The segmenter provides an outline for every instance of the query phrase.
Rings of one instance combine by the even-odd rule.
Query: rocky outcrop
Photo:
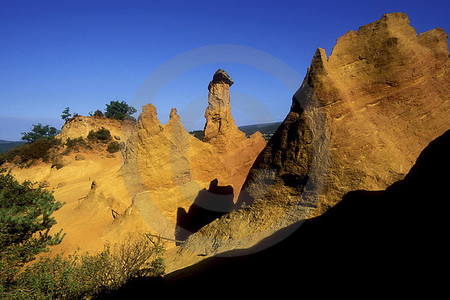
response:
[[[208,85],[208,106],[205,112],[206,123],[204,130],[204,141],[214,146],[215,156],[218,161],[227,168],[228,172],[226,183],[219,179],[221,185],[231,184],[235,192],[236,200],[243,183],[250,167],[256,157],[266,145],[266,143],[260,132],[255,132],[251,137],[247,139],[245,133],[238,129],[231,114],[230,95],[229,89],[234,82],[225,70],[220,69],[215,72],[212,80]]]
[[[214,75],[212,80],[208,85],[208,106],[206,109],[205,114],[206,122],[204,130],[204,141],[220,146],[221,149],[225,150],[234,144],[236,139],[241,141],[245,138],[245,134],[238,129],[231,114],[230,97],[230,87],[234,82],[224,70],[218,69]]]
[[[158,119],[156,107],[151,104],[144,105],[138,120],[138,130],[127,142],[127,147],[124,152],[125,160],[122,170],[123,178],[131,194],[135,196],[131,208],[132,214],[124,214],[125,219],[132,215],[134,219],[146,222],[156,232],[172,239],[180,232],[187,236],[191,233],[188,228],[182,228],[182,224],[177,224],[183,218],[179,213],[193,211],[193,206],[201,204],[201,208],[210,211],[211,215],[222,214],[232,209],[232,204],[226,211],[218,210],[221,195],[208,188],[214,181],[216,186],[228,186],[231,191],[230,198],[235,202],[248,172],[258,154],[265,147],[265,141],[259,132],[247,139],[245,134],[237,128],[231,115],[229,87],[233,82],[224,70],[218,70],[209,86],[210,93],[209,105],[206,110],[205,141],[201,141],[187,132],[175,107],[171,110],[168,123],[163,126]],[[204,203],[207,198],[208,205]],[[180,227],[177,231],[176,225]]]
[[[250,187],[254,176],[264,170],[275,171],[274,183],[270,190],[288,190],[293,199],[303,205],[317,206],[319,214],[339,201],[346,192],[359,189],[381,190],[404,177],[423,148],[432,140],[443,133],[450,125],[450,65],[447,34],[441,29],[436,29],[417,35],[405,13],[386,14],[378,21],[361,27],[358,31],[351,31],[339,38],[328,60],[324,49],[317,50],[303,84],[294,96],[290,113],[254,166],[246,186]]]
[[[61,129],[61,133],[56,137],[61,139],[64,143],[68,138],[72,139],[79,138],[79,137],[86,138],[91,130],[93,131],[97,131],[103,127],[104,128],[110,130],[111,136],[121,138],[125,140],[134,129],[135,123],[131,121],[123,121],[101,117],[97,117],[89,116],[85,117],[79,115],[72,118],[65,123]]]
[[[126,159],[122,168],[123,177],[129,191],[134,197],[132,206],[151,227],[154,231],[167,237],[173,236],[175,232],[178,208],[188,210],[200,190],[208,186],[214,175],[210,174],[211,169],[198,167],[203,165],[209,166],[208,161],[212,160],[213,151],[212,146],[202,142],[189,134],[182,124],[175,108],[171,110],[169,122],[164,125],[160,124],[155,106],[148,104],[142,107],[142,112],[138,119],[138,130],[132,138],[127,142]]]
[[[329,58],[323,49],[317,49],[302,85],[294,95],[290,112],[253,165],[240,196],[239,202],[248,206],[215,221],[191,236],[179,251],[177,261],[171,264],[172,269],[194,262],[199,253],[207,256],[233,249],[249,247],[279,229],[311,216],[321,214],[341,200],[346,193],[356,190],[382,190],[394,182],[402,179],[412,166],[423,148],[432,140],[444,133],[450,126],[450,65],[447,34],[441,29],[435,29],[418,35],[410,25],[408,17],[402,13],[385,14],[379,21],[360,27],[358,31],[350,31],[338,40]]]

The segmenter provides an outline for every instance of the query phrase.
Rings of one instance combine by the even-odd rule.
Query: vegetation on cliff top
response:
[[[40,123],[38,127],[35,124],[34,131],[30,132],[27,136],[33,136],[34,141],[15,147],[4,153],[0,153],[0,166],[7,162],[13,163],[21,167],[29,167],[34,163],[40,160],[46,163],[50,163],[58,169],[64,166],[60,155],[67,155],[73,152],[77,152],[96,149],[100,151],[105,150],[111,154],[118,152],[122,146],[116,141],[111,142],[112,138],[110,131],[103,127],[96,131],[91,130],[86,139],[79,137],[74,139],[68,138],[65,143],[49,134],[48,125],[43,126]]]
[[[124,101],[118,102],[120,101],[110,101],[110,103],[106,104],[105,113],[98,109],[94,112],[89,112],[89,116],[98,117],[105,117],[111,119],[122,120],[126,120],[137,121],[132,115],[138,111],[132,106],[128,104]],[[70,107],[66,107],[62,112],[61,119],[67,122],[73,118],[79,116],[78,113],[73,113],[75,114],[70,113]]]
[[[110,103],[106,105],[105,113],[105,117],[113,119],[122,120],[131,120],[135,121],[135,118],[131,116],[138,111],[133,107],[129,105],[124,101],[121,102],[117,101],[110,101]]]
[[[21,139],[30,143],[34,142],[40,139],[47,138],[51,138],[57,135],[60,132],[55,127],[51,127],[48,125],[44,125],[44,126],[40,123],[36,124],[33,124],[33,127],[30,132],[24,132],[22,133],[22,137]]]
[[[7,152],[0,154],[0,166],[6,162],[10,162],[22,167],[26,167],[30,166],[36,161],[40,159],[45,162],[49,162],[53,161],[54,156],[51,150],[60,145],[60,140],[53,137],[45,137],[37,140],[31,143],[27,143],[16,147],[11,149]]]

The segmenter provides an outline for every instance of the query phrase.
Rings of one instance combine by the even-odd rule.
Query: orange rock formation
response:
[[[351,31],[339,38],[328,60],[324,49],[318,49],[303,84],[294,96],[291,111],[273,139],[255,164],[254,169],[276,170],[275,189],[294,189],[288,194],[303,196],[302,202],[307,205],[317,205],[319,214],[337,202],[348,192],[357,189],[373,190],[384,189],[395,181],[402,179],[412,166],[422,149],[431,141],[445,132],[450,127],[450,65],[447,34],[439,28],[418,35],[403,12],[384,15],[379,21],[361,27],[358,31]],[[306,185],[308,191],[321,190],[318,194],[305,195],[302,191]],[[283,149],[282,145],[288,143],[291,150]],[[298,132],[294,136],[288,132]]]
[[[224,185],[231,184],[237,197],[249,170],[255,158],[264,147],[266,143],[260,132],[256,132],[247,140],[245,133],[238,129],[231,114],[230,97],[229,89],[233,82],[230,76],[223,70],[217,70],[208,86],[209,93],[208,98],[209,105],[206,109],[205,114],[206,122],[204,132],[204,141],[214,146],[214,156],[221,166],[225,166],[226,172],[218,172],[219,175],[224,177],[219,178],[219,184]]]
[[[304,218],[322,213],[342,199],[345,194],[354,190],[381,190],[404,177],[427,144],[445,132],[450,126],[450,64],[447,33],[438,28],[418,35],[410,25],[407,15],[402,13],[385,14],[379,21],[360,27],[358,31],[350,31],[338,40],[328,59],[323,49],[317,50],[307,74],[301,86],[294,96],[289,114],[258,157],[250,172],[239,200],[253,206],[232,213],[211,223],[189,238],[170,265],[173,270],[198,260],[197,254],[211,255],[232,249],[250,247],[274,232]]]
[[[207,112],[221,116],[215,119],[227,125],[215,133],[209,130],[206,136],[211,138],[206,143],[187,133],[175,108],[171,110],[169,121],[163,126],[158,119],[156,109],[152,104],[144,105],[137,124],[102,118],[77,116],[65,124],[59,137],[64,141],[70,138],[86,138],[90,130],[97,130],[103,127],[109,130],[114,138],[124,144],[121,152],[114,155],[98,152],[101,148],[82,151],[82,160],[79,152],[62,157],[65,166],[58,170],[47,164],[41,164],[28,169],[15,168],[14,172],[20,180],[46,181],[55,192],[56,199],[66,203],[55,215],[57,222],[55,230],[63,229],[66,235],[62,244],[54,248],[55,253],[64,249],[67,254],[79,247],[83,250],[99,250],[108,241],[117,242],[131,233],[152,232],[170,238],[175,237],[177,220],[180,208],[187,212],[202,191],[206,191],[213,181],[220,186],[231,186],[236,200],[239,191],[251,166],[259,152],[264,148],[265,142],[259,133],[248,139],[238,130],[231,115],[229,94],[220,94],[209,102]],[[212,128],[214,121],[207,116],[205,128]],[[218,113],[218,106],[229,113],[223,114]]]

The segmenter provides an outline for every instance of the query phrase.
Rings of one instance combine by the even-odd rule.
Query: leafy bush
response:
[[[120,144],[116,141],[111,142],[108,146],[107,149],[107,151],[110,153],[115,153],[119,151],[120,149]]]
[[[117,276],[116,281],[121,284],[132,278],[143,276],[159,276],[164,274],[164,270],[161,271],[161,267],[154,263],[154,259],[160,259],[165,250],[164,245],[160,238],[155,238],[149,235],[143,235],[136,238],[130,235],[125,240],[125,241],[114,248],[113,256],[114,260],[113,267]],[[158,267],[158,269],[154,269],[153,267]]]
[[[111,140],[111,132],[103,127],[102,128],[94,132],[93,130],[90,131],[87,137],[88,140],[95,142],[100,142],[105,143]]]
[[[66,147],[71,148],[86,147],[87,145],[85,140],[81,137],[76,138],[72,139],[69,136],[66,141]]]
[[[59,244],[63,238],[61,231],[54,235],[49,235],[49,230],[57,222],[51,215],[63,205],[60,202],[56,201],[51,192],[46,191],[43,185],[39,185],[26,181],[22,185],[5,169],[1,169],[0,174],[0,284],[3,288],[10,283],[23,265],[28,262],[34,259],[36,255],[47,250],[47,246]]]
[[[18,277],[13,287],[10,291],[10,295],[15,298],[30,299],[28,298],[47,299],[77,299],[94,294],[108,287],[108,277],[111,260],[111,255],[108,249],[96,254],[92,255],[86,254],[76,254],[66,257],[59,255],[52,258],[45,257],[25,269]]]
[[[92,130],[90,130],[88,134],[87,139],[90,141],[95,141],[93,142],[97,141],[96,135],[94,131]]]
[[[104,117],[104,116],[103,112],[97,109],[94,113],[93,116],[96,117]]]
[[[76,138],[72,139],[70,137],[68,138],[67,139],[65,145],[66,146],[66,150],[61,154],[66,155],[67,155],[73,151],[79,151],[83,148],[85,149],[89,149],[90,147],[86,141],[86,140],[81,137]]]
[[[23,132],[22,135],[23,135],[21,139],[26,141],[29,143],[31,143],[43,138],[56,136],[59,132],[55,127],[51,127],[48,125],[43,126],[41,123],[37,123],[39,124],[33,124],[33,129],[29,132]]]
[[[163,276],[165,273],[165,263],[164,258],[160,257],[158,257],[150,263],[150,269],[152,273],[150,274],[153,276]]]
[[[5,153],[0,155],[0,165],[6,162],[13,162],[18,165],[23,165],[27,163],[30,165],[37,160],[41,159],[45,162],[49,162],[50,158],[50,153],[51,149],[60,145],[60,140],[53,137],[45,137],[47,138],[42,138],[30,143],[25,144],[14,148]]]
[[[133,107],[129,105],[124,101],[121,102],[117,101],[110,101],[110,104],[106,104],[105,114],[105,117],[113,119],[122,120],[134,120],[136,119],[130,115],[134,114],[138,111]]]
[[[164,262],[161,256],[164,250],[164,246],[159,239],[143,236],[134,239],[130,236],[124,242],[114,247],[106,245],[103,251],[95,254],[86,253],[82,254],[76,253],[68,257],[58,256],[51,258],[43,258],[34,264],[26,268],[19,276],[8,292],[11,297],[16,299],[41,298],[55,298],[72,299],[92,296],[101,292],[104,294],[118,288],[132,278],[147,276],[160,276],[164,274]]]

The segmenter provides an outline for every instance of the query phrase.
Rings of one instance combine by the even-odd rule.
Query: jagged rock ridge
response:
[[[450,127],[450,77],[448,43],[447,34],[441,29],[434,29],[418,35],[410,25],[407,15],[402,13],[385,14],[379,21],[360,27],[358,31],[351,31],[339,38],[329,58],[323,49],[317,50],[302,85],[293,97],[291,111],[255,162],[242,191],[240,202],[253,205],[249,208],[234,212],[213,222],[191,237],[179,251],[179,257],[192,263],[199,252],[210,255],[232,249],[249,247],[268,234],[308,216],[320,214],[338,202],[347,193],[354,190],[380,190],[403,178],[426,145]],[[181,265],[173,262],[174,270]]]
[[[386,14],[378,21],[361,27],[358,31],[351,31],[339,38],[328,60],[324,49],[318,49],[302,86],[294,96],[292,108],[284,124],[259,158],[253,170],[270,168],[278,170],[277,179],[283,179],[283,188],[290,186],[283,177],[293,177],[298,179],[294,184],[297,190],[304,188],[305,175],[298,170],[299,166],[319,166],[321,170],[312,174],[310,189],[324,189],[320,194],[301,201],[309,201],[317,205],[319,214],[340,200],[345,193],[356,189],[376,190],[385,188],[406,174],[423,148],[433,139],[440,135],[449,127],[450,107],[450,86],[448,36],[442,29],[436,29],[417,35],[405,13]],[[278,159],[287,151],[282,148],[283,138],[304,150],[294,156]],[[308,163],[307,157],[313,153],[318,162]],[[297,124],[289,121],[293,118],[304,119]],[[314,149],[306,149],[311,143]],[[297,131],[297,135],[288,133]]]

